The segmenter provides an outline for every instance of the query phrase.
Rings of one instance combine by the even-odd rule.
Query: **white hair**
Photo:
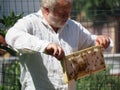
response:
[[[41,0],[40,4],[41,8],[45,8],[44,7],[48,8],[53,9],[55,5],[59,0]],[[72,2],[74,0],[66,0],[64,1]]]

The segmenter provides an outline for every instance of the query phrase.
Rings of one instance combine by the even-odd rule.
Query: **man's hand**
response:
[[[59,60],[62,60],[63,59],[65,55],[63,50],[60,46],[60,45],[54,43],[50,43],[46,48],[45,51],[46,53],[55,57]]]
[[[106,49],[107,48],[109,47],[110,41],[109,37],[108,37],[104,35],[98,35],[96,39],[96,45],[99,46],[100,46]]]

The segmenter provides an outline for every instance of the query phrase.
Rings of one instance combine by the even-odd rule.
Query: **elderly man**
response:
[[[64,83],[62,67],[60,61],[64,56],[76,51],[95,45],[99,45],[104,48],[106,49],[108,48],[110,44],[110,40],[107,36],[103,35],[95,36],[97,35],[91,35],[89,31],[84,28],[80,23],[70,19],[69,17],[71,12],[72,6],[72,0],[41,0],[41,7],[39,11],[35,13],[26,16],[21,19],[11,28],[9,30],[7,33],[6,38],[7,44],[8,44],[17,49],[24,49],[24,48],[39,52],[35,55],[29,55],[24,57],[20,60],[21,64],[21,78],[22,90],[70,90],[74,90],[76,89],[75,82],[74,80],[68,83],[68,84]]]

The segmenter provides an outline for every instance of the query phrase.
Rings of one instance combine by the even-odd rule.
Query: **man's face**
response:
[[[48,16],[47,15],[47,20],[50,25],[54,27],[59,28],[63,26],[64,26],[70,15],[72,6],[72,3],[65,1],[67,2],[64,1],[62,2],[58,2],[55,6],[53,10],[50,10]]]

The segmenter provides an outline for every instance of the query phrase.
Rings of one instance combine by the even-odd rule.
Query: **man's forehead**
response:
[[[67,7],[70,7],[72,4],[73,3],[69,1],[71,0],[58,0],[57,4],[54,6],[59,7],[65,7],[63,8]]]
[[[67,5],[65,4],[72,3],[72,1],[70,0],[58,0],[57,2],[60,4]]]

